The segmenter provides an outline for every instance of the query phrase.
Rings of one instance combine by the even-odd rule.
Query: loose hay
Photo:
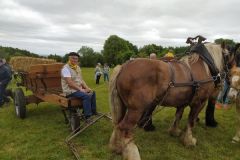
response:
[[[43,58],[37,58],[29,57],[15,56],[17,57],[12,57],[9,62],[11,66],[14,71],[21,71],[28,72],[31,66],[39,64],[49,64],[56,63],[56,60]]]

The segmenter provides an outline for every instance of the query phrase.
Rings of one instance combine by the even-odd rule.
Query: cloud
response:
[[[54,53],[62,55],[70,51],[77,50],[84,45],[91,47],[98,51],[102,50],[104,42],[110,35],[115,34],[141,47],[146,44],[153,43],[165,46],[176,46],[185,45],[185,39],[189,36],[194,36],[200,34],[206,37],[211,41],[220,37],[233,39],[240,42],[239,28],[240,24],[238,20],[240,0],[194,0],[172,0],[164,1],[154,0],[150,1],[142,0],[134,0],[130,1],[126,0],[80,0],[73,0],[69,1],[65,0],[43,0],[39,1],[25,0],[0,0],[0,44],[3,45],[26,49],[41,54],[49,54]]]

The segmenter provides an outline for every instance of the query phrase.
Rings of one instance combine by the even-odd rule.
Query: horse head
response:
[[[228,69],[234,68],[232,67],[236,66],[240,67],[240,53],[238,53],[238,50],[240,46],[240,43],[239,43],[234,46],[227,46],[224,41],[221,45],[221,46],[223,50],[224,61],[225,65],[229,68]]]
[[[231,88],[228,95],[229,97],[235,99],[237,95],[240,90],[240,52],[239,54],[238,50],[240,46],[240,43],[237,44],[233,47],[230,49],[231,55],[232,58],[233,56],[233,60],[230,61],[230,63],[231,67],[229,77]]]

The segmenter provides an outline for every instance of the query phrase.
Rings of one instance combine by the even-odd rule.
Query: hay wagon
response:
[[[41,102],[47,102],[61,106],[62,110],[65,120],[65,122],[70,124],[72,132],[66,137],[65,141],[68,146],[73,153],[76,159],[80,159],[74,144],[72,141],[74,137],[75,137],[84,131],[89,127],[104,117],[111,121],[111,117],[109,115],[100,113],[89,122],[84,121],[84,123],[80,125],[80,121],[85,118],[82,113],[82,102],[80,99],[72,98],[68,98],[63,94],[61,86],[61,70],[64,64],[62,63],[57,63],[53,60],[37,58],[21,57],[14,57],[10,60],[10,64],[15,72],[14,76],[17,81],[17,87],[14,92],[14,102],[15,110],[17,117],[22,119],[26,118],[27,105],[31,103],[39,104]],[[32,91],[32,95],[26,96],[23,91],[23,87],[24,89]]]
[[[26,71],[17,72],[17,76],[20,81],[21,82],[17,83],[18,88],[15,89],[14,94],[14,99],[15,111],[18,118],[24,119],[26,116],[26,105],[33,103],[39,104],[41,102],[49,102],[61,106],[63,114],[65,118],[66,123],[70,122],[71,130],[73,131],[77,129],[80,125],[81,114],[80,110],[82,107],[82,101],[78,99],[74,98],[66,98],[62,92],[61,85],[61,76],[60,72],[64,64],[60,63],[54,63],[50,64],[43,64],[33,65]],[[23,90],[21,86],[25,87],[27,90],[31,90],[33,94],[25,97]]]

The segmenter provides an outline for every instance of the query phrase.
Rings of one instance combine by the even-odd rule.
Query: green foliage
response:
[[[62,62],[62,57],[58,55],[54,54],[55,55],[51,54],[48,56],[47,57],[47,58],[52,59],[54,59],[58,62]]]
[[[232,47],[235,46],[236,43],[231,39],[227,39],[219,38],[220,39],[216,39],[214,42],[218,44],[222,44],[222,42],[225,42],[225,44]]]
[[[159,46],[155,44],[150,44],[148,45],[144,45],[143,47],[139,49],[139,53],[141,53],[139,57],[142,57],[144,55],[148,56],[152,53],[157,53],[155,54],[160,55],[163,50],[163,47],[159,45]]]
[[[80,57],[80,65],[84,67],[93,67],[98,63],[104,64],[103,63],[103,57],[101,53],[95,52],[94,51],[92,48],[86,46],[82,46],[78,51],[77,53],[79,53]]]
[[[125,40],[121,38],[116,35],[112,35],[105,41],[103,49],[104,47],[103,53],[104,61],[108,63],[110,65],[114,65],[123,63],[127,60],[132,56],[136,54],[137,52],[137,47],[132,44],[128,41]]]
[[[37,57],[42,57],[38,55],[30,52],[26,50],[22,50],[17,48],[7,47],[0,46],[0,58],[4,58],[8,61],[9,61],[11,57],[16,56],[22,56]]]
[[[175,47],[174,50],[175,55],[178,59],[179,56],[179,58],[184,56],[186,51],[189,49],[189,46],[182,46],[180,47]]]
[[[68,54],[65,54],[62,58],[62,62],[65,63],[68,61]]]

